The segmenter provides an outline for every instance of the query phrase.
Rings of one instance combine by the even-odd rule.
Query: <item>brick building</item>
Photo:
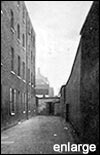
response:
[[[66,115],[68,115],[69,121],[70,121],[79,137],[80,141],[79,140],[80,143],[91,144],[96,144],[97,148],[96,149],[96,154],[99,154],[99,1],[94,1],[92,6],[88,14],[84,24],[80,33],[81,37],[79,45],[77,52],[72,69],[70,76],[66,84],[65,89],[65,98],[66,96],[65,104],[68,105],[66,109]],[[61,88],[61,95],[63,94],[63,90]],[[63,103],[61,101],[61,107],[63,107]],[[64,114],[64,109],[63,112]]]
[[[60,98],[57,96],[53,97],[46,97],[42,98],[44,97],[38,98],[38,114],[47,115],[60,115],[60,111],[59,106]]]
[[[38,97],[42,97],[49,96],[49,83],[48,79],[41,74],[40,69],[39,67],[38,70],[36,77],[36,94]]]
[[[49,87],[49,96],[52,97],[54,96],[54,91],[53,87]]]
[[[36,110],[35,99],[35,33],[26,8],[24,1],[1,1],[1,120],[2,126],[5,126],[9,124],[9,123],[13,123],[22,119],[25,119],[29,117],[34,115]]]

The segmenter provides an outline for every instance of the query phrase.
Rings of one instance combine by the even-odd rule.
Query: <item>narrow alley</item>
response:
[[[67,142],[69,142],[73,143],[74,141],[70,131],[70,127],[69,124],[65,124],[65,123],[60,117],[50,116],[37,116],[33,118],[25,121],[13,127],[2,132],[1,137],[1,154],[58,154],[61,152],[55,152],[53,149],[54,144],[67,144]],[[63,152],[63,154],[66,154],[68,152]],[[68,153],[69,155],[69,152]]]
[[[99,148],[99,1],[1,1],[1,154],[100,154]]]

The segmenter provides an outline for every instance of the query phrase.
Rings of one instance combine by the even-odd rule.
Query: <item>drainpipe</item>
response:
[[[26,13],[26,118],[28,121],[28,45],[27,47],[28,43],[28,32],[27,34],[28,30],[28,20],[27,22],[28,17],[27,19],[28,13]]]

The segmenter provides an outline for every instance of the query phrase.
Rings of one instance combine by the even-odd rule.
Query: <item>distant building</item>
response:
[[[34,114],[35,112],[35,33],[30,19],[25,5],[24,1],[1,1],[1,122],[4,126],[10,123],[23,119]]]
[[[38,98],[38,114],[49,115],[59,115],[60,114],[60,110],[59,106],[60,98],[58,97],[44,97],[46,98],[41,97],[43,98]]]
[[[36,77],[36,96],[41,97],[45,97],[54,96],[53,88],[50,87],[48,79],[41,74],[40,72],[40,68],[38,68],[38,71]]]
[[[45,97],[43,96],[49,95],[49,83],[47,78],[43,76],[40,72],[40,68],[38,68],[38,72],[36,76],[36,96]]]
[[[52,97],[54,96],[54,90],[51,86],[49,89],[49,96]]]

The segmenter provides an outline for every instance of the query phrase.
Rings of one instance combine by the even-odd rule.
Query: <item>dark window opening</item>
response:
[[[17,28],[17,38],[20,39],[20,25],[18,23]]]
[[[11,11],[11,28],[15,29],[14,28],[14,14],[12,10]]]
[[[20,62],[21,64],[20,56],[18,56],[18,76],[20,76]]]
[[[23,33],[22,38],[22,44],[24,48],[25,46],[25,35]]]
[[[11,48],[11,70],[14,71],[14,48]]]

